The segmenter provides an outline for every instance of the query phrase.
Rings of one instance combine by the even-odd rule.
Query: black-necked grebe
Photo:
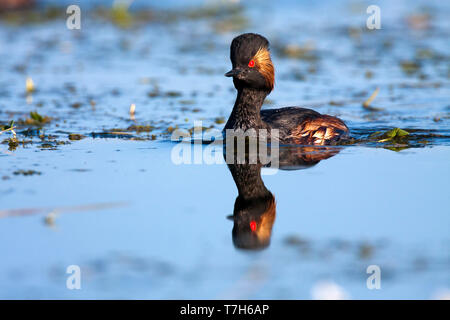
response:
[[[263,36],[252,33],[245,33],[233,39],[230,49],[230,57],[233,69],[224,75],[233,78],[234,85],[238,92],[233,109],[224,129],[240,129],[244,130],[253,129],[279,129],[279,141],[284,144],[321,145],[327,145],[334,144],[348,135],[348,128],[341,119],[327,115],[323,115],[313,110],[297,107],[288,107],[277,109],[261,110],[264,100],[274,87],[274,67],[270,56],[268,40]]]
[[[273,226],[276,214],[276,206],[275,199],[271,192],[266,188],[261,177],[261,164],[227,164],[232,175],[238,190],[239,194],[235,201],[233,213],[234,226],[232,232],[233,242],[236,248],[255,250],[263,249],[269,246]]]

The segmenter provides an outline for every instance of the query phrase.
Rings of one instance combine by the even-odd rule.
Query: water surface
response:
[[[450,199],[449,52],[449,5],[439,2],[381,2],[383,29],[368,32],[365,28],[365,3],[327,1],[322,3],[264,2],[257,6],[251,0],[241,7],[221,8],[211,16],[194,1],[187,12],[180,4],[150,9],[154,18],[135,18],[126,28],[102,17],[95,7],[82,7],[85,14],[81,31],[66,30],[63,11],[62,17],[31,24],[14,23],[2,16],[0,34],[0,124],[15,120],[18,145],[10,145],[10,132],[0,135],[0,298],[66,299],[93,298],[207,298],[306,299],[323,297],[320,288],[337,286],[341,297],[357,299],[426,299],[447,297],[450,284]],[[234,36],[245,31],[261,32],[270,39],[276,71],[276,86],[264,108],[293,105],[310,106],[320,112],[339,116],[347,123],[356,139],[352,145],[338,147],[339,153],[304,170],[274,172],[262,169],[262,180],[276,198],[276,215],[269,248],[256,252],[238,250],[233,246],[231,216],[238,191],[226,164],[173,164],[170,134],[176,128],[191,129],[197,119],[206,128],[221,129],[236,96],[230,80],[222,76],[230,67],[228,46]],[[68,265],[80,265],[82,272],[82,290],[67,290],[65,272]],[[408,139],[383,142],[369,135],[399,127],[411,133]],[[382,270],[381,290],[366,289],[366,267],[377,264]],[[370,110],[361,106],[377,87],[381,89]],[[36,90],[28,95],[25,91],[25,77],[32,77]],[[37,123],[29,118],[31,110],[48,119]],[[324,9],[335,12],[335,20],[323,14]],[[130,117],[129,106],[136,104],[135,118]]]

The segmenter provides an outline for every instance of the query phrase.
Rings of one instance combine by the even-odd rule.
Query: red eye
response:
[[[251,231],[255,232],[253,231],[255,231],[257,226],[255,221],[251,221],[250,223],[250,227]]]
[[[254,60],[250,60],[250,63],[249,61],[248,66],[252,68],[253,66],[254,68],[255,64]]]

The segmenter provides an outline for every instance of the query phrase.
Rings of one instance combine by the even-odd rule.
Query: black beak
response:
[[[237,77],[241,72],[241,70],[237,69],[233,69],[231,70],[226,73],[225,74],[226,77]]]

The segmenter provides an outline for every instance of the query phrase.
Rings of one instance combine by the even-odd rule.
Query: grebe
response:
[[[274,89],[274,67],[270,56],[268,39],[258,34],[246,33],[233,39],[230,49],[230,57],[232,64],[232,70],[226,73],[225,76],[232,77],[234,85],[237,90],[237,98],[230,116],[223,130],[231,129],[235,130],[240,129],[245,131],[249,129],[279,129],[279,142],[283,144],[322,145],[331,145],[344,138],[348,135],[349,130],[342,120],[332,116],[321,114],[313,110],[299,107],[288,107],[277,109],[261,110],[265,97]]]
[[[276,204],[274,196],[265,186],[261,177],[261,169],[262,164],[227,164],[232,175],[238,190],[239,194],[235,201],[233,213],[233,219],[234,223],[232,233],[233,243],[237,249],[258,250],[269,247],[272,229],[275,219],[276,213]]]

